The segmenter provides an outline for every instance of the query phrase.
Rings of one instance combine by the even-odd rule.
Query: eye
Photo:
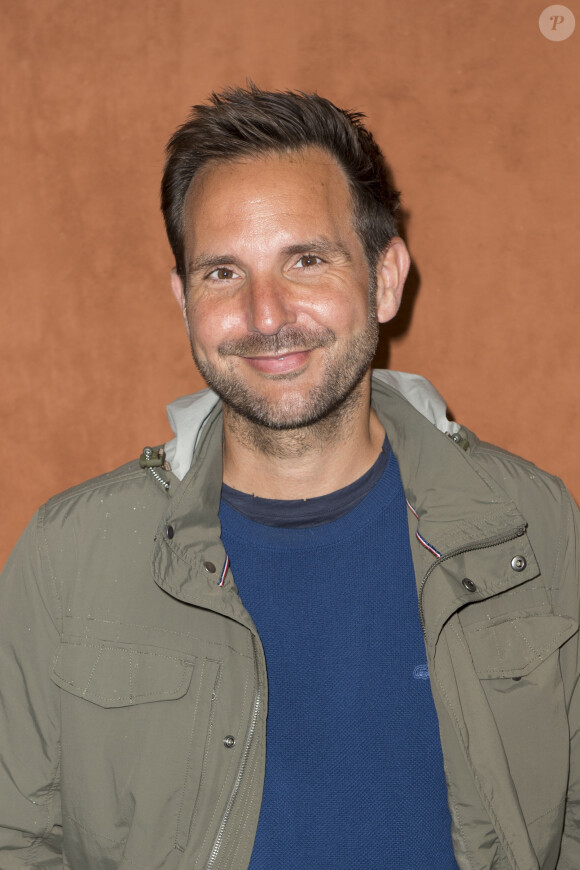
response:
[[[313,254],[306,254],[301,256],[297,262],[296,267],[300,268],[304,268],[316,266],[323,262],[321,258]]]
[[[227,267],[220,267],[213,270],[207,277],[212,280],[216,280],[225,281],[230,280],[235,277],[237,277],[236,273],[231,269]]]

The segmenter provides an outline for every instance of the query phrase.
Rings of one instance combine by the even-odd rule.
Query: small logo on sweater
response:
[[[429,673],[427,663],[418,665],[413,669],[413,675],[414,679],[421,680],[429,680]]]

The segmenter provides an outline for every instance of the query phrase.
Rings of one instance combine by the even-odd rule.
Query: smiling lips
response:
[[[295,371],[305,364],[312,350],[303,350],[301,351],[290,351],[286,353],[274,356],[263,356],[255,357],[245,356],[244,358],[254,369],[265,374],[282,374]]]

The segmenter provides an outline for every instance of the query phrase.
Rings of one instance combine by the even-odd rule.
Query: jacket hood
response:
[[[191,465],[193,454],[200,433],[212,410],[219,400],[217,394],[208,388],[196,393],[179,398],[167,406],[168,419],[175,437],[165,445],[166,457],[174,474],[182,481]],[[454,434],[459,431],[459,425],[447,417],[445,400],[427,379],[415,374],[385,370],[374,370],[373,378],[388,384],[396,390],[431,423],[444,433]]]

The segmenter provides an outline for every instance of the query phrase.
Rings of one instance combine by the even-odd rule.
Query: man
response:
[[[31,523],[6,568],[1,599],[0,862],[1,868],[232,868],[461,868],[465,870],[571,870],[580,866],[578,731],[578,570],[575,546],[575,509],[559,481],[447,421],[441,401],[429,384],[413,376],[370,372],[379,324],[397,312],[410,258],[396,230],[397,193],[389,187],[383,157],[361,120],[317,96],[250,89],[227,91],[199,107],[170,140],[161,196],[176,264],[171,286],[182,308],[197,366],[212,389],[169,406],[176,437],[164,450],[145,449],[140,460],[52,499]]]

